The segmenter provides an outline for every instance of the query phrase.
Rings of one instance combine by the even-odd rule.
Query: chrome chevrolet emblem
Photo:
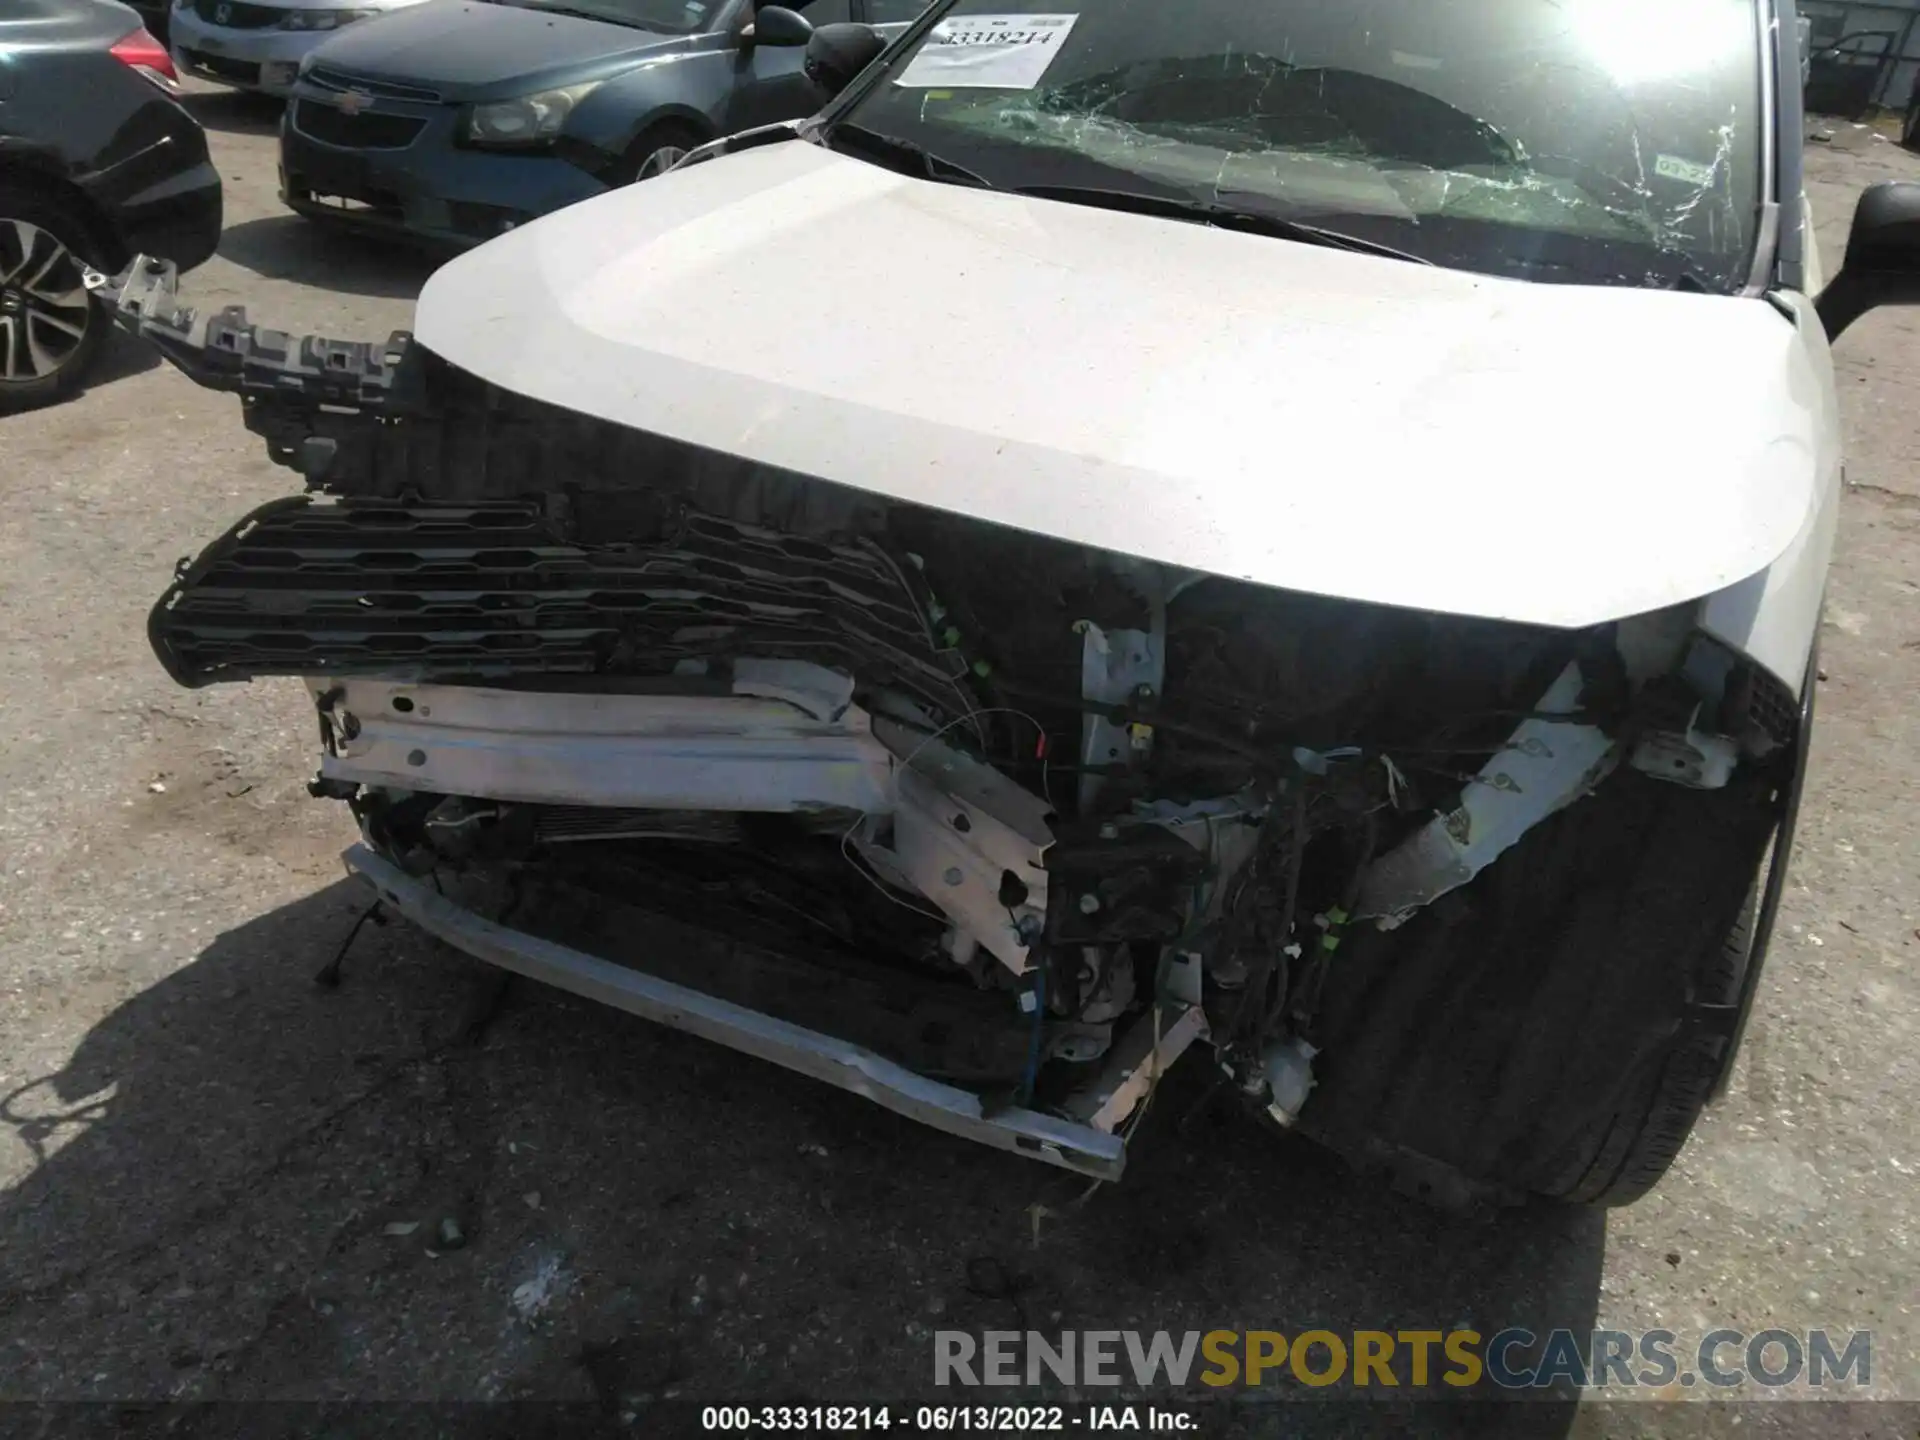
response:
[[[348,116],[358,115],[373,99],[368,93],[356,91],[347,91],[339,96],[336,102],[338,108]]]
[[[232,15],[232,8],[230,4],[221,3],[215,7],[213,19],[218,24],[225,25],[230,22]]]

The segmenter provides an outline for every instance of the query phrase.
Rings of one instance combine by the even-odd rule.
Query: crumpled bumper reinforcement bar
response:
[[[1103,1180],[1119,1180],[1124,1167],[1125,1143],[1118,1135],[1017,1107],[988,1115],[974,1093],[921,1076],[865,1048],[489,921],[454,903],[362,845],[353,845],[342,855],[349,872],[366,882],[384,903],[435,937],[480,960],[534,980],[757,1057],[862,1096],[894,1112],[945,1132]]]

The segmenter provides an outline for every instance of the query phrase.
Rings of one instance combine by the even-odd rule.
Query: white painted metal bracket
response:
[[[1685,732],[1662,731],[1646,734],[1635,747],[1630,758],[1632,767],[1652,778],[1694,789],[1719,790],[1729,784],[1741,758],[1740,745],[1731,738],[1699,731],[1690,724]]]
[[[1053,842],[1048,805],[983,763],[916,730],[853,705],[851,680],[813,665],[740,660],[733,669],[732,694],[545,692],[406,683],[388,679],[309,680],[309,687],[329,713],[338,753],[322,757],[322,777],[348,783],[524,803],[673,811],[772,812],[847,810],[863,817],[847,838],[885,878],[922,896],[1015,974],[1026,970],[1030,938],[1043,927],[1048,903],[1044,852]]]
[[[1596,726],[1531,718],[1518,725],[1504,748],[1491,758],[1463,792],[1458,807],[1432,821],[1370,867],[1363,880],[1355,918],[1373,918],[1388,927],[1448,892],[1466,884],[1540,822],[1589,792],[1619,761],[1615,743]],[[1535,708],[1547,714],[1571,713],[1576,708],[1584,683],[1578,664],[1568,664]]]
[[[809,713],[788,696],[536,692],[449,685],[411,685],[383,679],[308,680],[317,700],[329,694],[339,753],[322,757],[322,776],[345,782],[521,802],[678,810],[797,811],[839,808],[880,814],[892,810],[894,757],[874,739],[866,713],[848,702],[832,719]]]
[[[1162,999],[1148,1014],[1136,1019],[1111,1052],[1099,1078],[1082,1091],[1070,1097],[1062,1108],[1098,1131],[1113,1133],[1135,1112],[1161,1078],[1192,1044],[1208,1035],[1208,1024],[1202,1007]]]
[[[988,765],[881,717],[874,721],[875,737],[902,760],[896,778],[890,847],[882,848],[863,835],[860,850],[881,868],[900,875],[1013,972],[1023,974],[1028,965],[1029,939],[1043,929],[1048,901],[1048,879],[1043,856],[1053,841],[1047,805]]]
[[[1165,678],[1165,602],[1157,597],[1153,603],[1153,631],[1118,629],[1108,633],[1087,619],[1075,623],[1083,638],[1082,697],[1099,705],[1123,705],[1140,697],[1158,695]],[[1090,772],[1080,778],[1079,797],[1083,811],[1092,809],[1105,779],[1094,767],[1132,765],[1152,747],[1152,731],[1144,725],[1123,726],[1102,715],[1090,713],[1084,716],[1081,757]]]

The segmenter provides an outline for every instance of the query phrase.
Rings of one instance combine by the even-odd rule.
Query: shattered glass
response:
[[[1537,279],[1734,291],[1746,282],[1760,206],[1760,28],[1753,0],[1356,0],[1352,3],[1122,0],[959,0],[922,41],[884,60],[888,72],[845,112],[853,124],[915,145],[1006,190],[1095,187],[1229,204],[1305,220],[1455,267]],[[1070,16],[1036,82],[1030,57],[1001,83],[934,87],[911,78],[915,54],[966,29]]]

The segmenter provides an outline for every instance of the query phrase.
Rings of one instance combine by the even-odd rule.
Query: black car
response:
[[[175,71],[167,53],[132,9],[113,0],[8,0],[0,9],[0,414],[64,398],[80,385],[110,326],[82,286],[85,266],[114,271],[141,252],[192,268],[212,256],[220,235],[223,191],[200,124],[178,103]]]
[[[926,0],[791,0],[777,12],[745,0],[429,0],[343,30],[307,55],[282,124],[282,194],[289,207],[307,216],[459,246],[477,244],[540,215],[666,168],[696,146],[728,133],[810,115],[824,98],[803,72],[803,51],[811,26],[863,21],[890,37],[919,15]]]
[[[167,40],[172,0],[125,0],[139,15],[147,30],[163,41]]]

